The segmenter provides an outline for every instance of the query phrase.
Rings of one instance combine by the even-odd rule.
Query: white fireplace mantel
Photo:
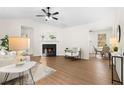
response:
[[[57,41],[53,40],[55,41],[51,40],[43,40],[40,42],[45,43],[43,42],[48,43],[54,43],[52,42],[57,43],[60,41],[55,40]]]
[[[42,40],[41,43],[41,57],[42,55],[42,45],[45,44],[56,44],[56,51],[57,51],[56,55],[60,54],[59,53],[59,41],[55,40],[57,41],[53,40],[55,41],[51,40]]]
[[[45,40],[40,42],[42,43],[40,44],[58,44],[60,42],[58,41],[54,41],[50,40],[52,41],[48,40],[50,41],[46,40],[48,41]]]

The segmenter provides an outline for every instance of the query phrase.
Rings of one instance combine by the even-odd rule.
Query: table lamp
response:
[[[112,37],[111,39],[110,37],[110,42],[112,50],[113,52],[114,50],[115,49],[113,48],[118,47],[118,41],[116,37]]]
[[[19,61],[21,61],[23,56],[30,47],[30,39],[29,38],[17,37],[9,37],[9,50],[14,51],[16,51],[17,56]]]

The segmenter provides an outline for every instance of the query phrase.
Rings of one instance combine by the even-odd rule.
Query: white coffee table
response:
[[[34,61],[30,61],[28,62],[24,62],[24,64],[16,66],[18,65],[14,64],[13,64],[5,66],[0,68],[0,72],[3,73],[5,73],[4,81],[2,82],[6,82],[9,76],[9,74],[11,74],[15,73],[19,74],[20,84],[23,84],[23,78],[20,77],[24,75],[24,72],[29,71],[29,73],[32,79],[34,85],[35,83],[35,81],[34,81],[31,69],[36,65],[36,62]]]

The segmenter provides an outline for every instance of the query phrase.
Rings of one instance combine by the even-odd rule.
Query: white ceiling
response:
[[[49,21],[49,23],[50,23],[60,26],[72,26],[85,24],[90,23],[104,19],[109,18],[110,18],[114,15],[116,8],[103,8],[95,7],[97,8],[88,7],[90,8],[82,7],[53,7],[51,11],[51,12],[55,12],[58,11],[59,13],[59,15],[55,16],[59,18],[59,20],[58,21],[54,20]],[[18,19],[23,18],[21,19],[25,18],[32,19],[38,22],[41,22],[46,23],[43,18],[37,18],[35,15],[43,13],[41,10],[40,12],[41,8],[39,7],[16,7],[18,8],[14,7],[13,8],[11,7],[1,7],[0,10],[0,19]]]

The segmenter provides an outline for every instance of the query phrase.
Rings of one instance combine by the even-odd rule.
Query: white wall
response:
[[[35,30],[31,27],[23,26],[21,26],[21,36],[24,37],[28,37],[30,40],[31,41],[30,44],[28,51],[30,51],[30,54],[33,54],[34,48],[34,41],[33,43],[34,39],[34,35],[33,37],[34,31]]]
[[[4,20],[0,20],[0,38],[4,37],[5,35],[12,36],[21,36],[21,28],[22,26],[29,27],[33,28],[34,31],[33,36],[33,41],[30,42],[34,42],[33,47],[33,53],[36,57],[37,56],[41,55],[42,48],[41,45],[42,41],[41,43],[41,33],[44,32],[56,32],[58,37],[57,40],[58,38],[58,45],[57,50],[58,48],[57,55],[62,55],[64,54],[64,50],[62,46],[65,45],[62,42],[63,38],[63,34],[61,30],[61,28],[55,27],[52,26],[39,23],[32,20],[26,19],[7,19],[9,20],[5,19],[6,20],[2,19]]]
[[[32,20],[26,19],[16,19],[6,20],[2,19],[4,20],[0,20],[0,38],[7,34],[7,35],[12,36],[20,36],[21,34],[21,26],[33,27],[32,28],[34,29],[33,38],[33,43],[34,41],[33,48],[33,53],[36,57],[37,56],[41,55],[42,48],[41,34],[43,32],[56,32],[58,39],[57,37],[58,42],[57,43],[58,45],[57,50],[58,48],[57,55],[64,55],[64,49],[67,47],[77,47],[77,46],[82,48],[82,58],[87,59],[89,59],[89,31],[92,29],[100,29],[108,27],[110,27],[110,26],[112,22],[109,18],[109,20],[104,20],[89,24],[77,26],[66,28],[61,28],[44,24],[39,23]]]
[[[85,59],[89,59],[89,49],[90,51],[89,47],[90,49],[89,42],[90,38],[89,33],[90,30],[99,30],[111,27],[113,26],[113,18],[109,18],[111,19],[101,20],[97,22],[92,23],[84,25],[77,26],[64,29],[64,39],[65,47],[64,45],[65,49],[67,47],[77,47],[75,46],[81,47],[82,51],[82,58]]]
[[[88,35],[88,30],[86,30],[87,34],[87,35],[82,32],[82,31],[85,29],[80,26],[79,27],[65,28],[66,29],[50,26],[51,25],[40,24],[35,22],[31,20],[17,19],[13,19],[11,20],[0,20],[0,38],[7,34],[7,35],[12,36],[20,36],[21,34],[21,28],[22,24],[23,26],[32,27],[34,30],[33,38],[34,36],[33,53],[36,57],[37,56],[41,55],[42,48],[41,33],[44,32],[56,32],[57,34],[57,38],[58,36],[57,40],[58,48],[57,46],[58,52],[57,50],[57,55],[64,55],[64,49],[69,46],[71,47],[74,46],[78,46],[82,47],[83,51],[86,51],[82,53],[83,55],[83,57],[81,58],[88,59],[88,55],[87,51],[88,48],[85,49],[84,47],[88,47],[88,41],[87,43]],[[79,30],[82,29],[83,29],[83,30]],[[71,38],[70,36],[71,33]],[[75,37],[76,39],[73,38]]]
[[[89,43],[88,41],[89,37],[89,30],[87,29],[85,29],[81,26],[76,26],[78,27],[73,27],[65,29],[64,29],[63,33],[64,31],[64,48],[68,48],[69,46],[69,48],[74,47],[80,47],[81,49],[82,58],[85,59],[89,59],[89,55],[88,51]]]
[[[124,33],[124,9],[121,9],[120,12],[120,16],[119,23],[121,27],[121,36],[120,47],[123,52],[124,50],[124,35],[123,37]]]
[[[124,35],[124,9],[121,8],[119,9],[119,17],[117,21],[117,23],[116,23],[117,25],[120,24],[121,27],[121,40],[119,46],[120,53],[123,53],[124,52],[124,36],[123,35]],[[121,63],[119,59],[117,60],[117,62],[116,62],[116,70],[117,70],[117,72],[120,79],[121,79]],[[123,69],[123,80],[124,80],[124,69]],[[124,65],[123,65],[124,66]],[[124,81],[123,82],[124,82]]]
[[[57,41],[59,42],[50,42],[49,43],[53,43],[57,44],[57,55],[63,55],[63,50],[64,52],[63,45],[63,34],[61,28],[59,28],[47,25],[39,24],[41,25],[37,25],[36,29],[35,27],[34,36],[34,50],[35,48],[34,54],[37,55],[41,55],[42,48],[42,44],[44,43],[48,43],[48,42],[43,42],[41,36],[43,31],[44,32],[53,32],[57,33]]]
[[[10,20],[0,20],[0,38],[4,37],[5,35],[14,36],[20,36],[20,32],[21,30],[20,26],[17,21],[13,20],[14,21]]]

